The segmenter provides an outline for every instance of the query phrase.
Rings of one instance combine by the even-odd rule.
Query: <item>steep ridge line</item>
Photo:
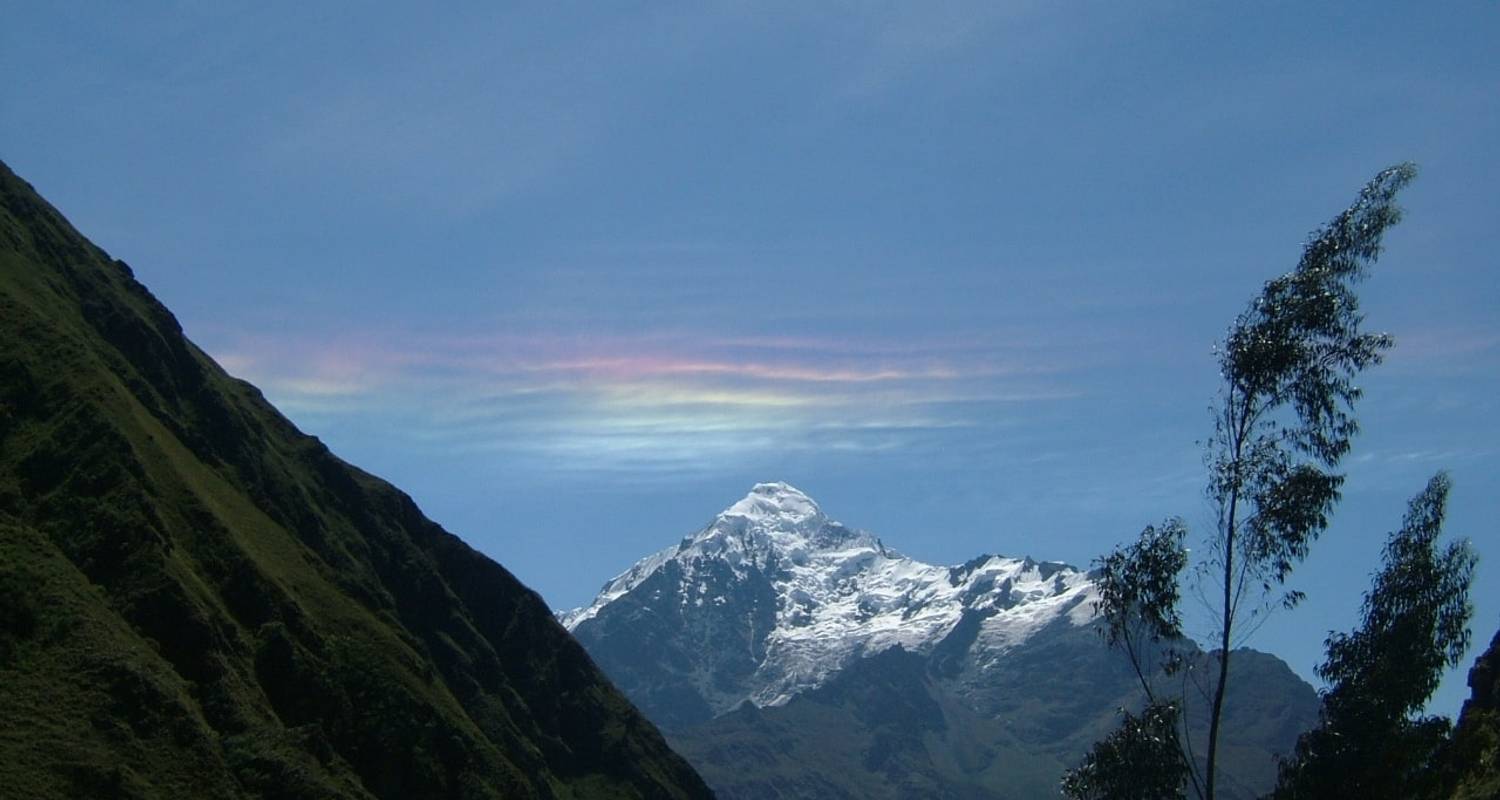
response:
[[[336,458],[320,441],[299,431],[247,383],[234,379],[183,336],[176,319],[119,263],[82,237],[23,181],[0,163],[0,720],[0,787],[15,797],[436,798],[707,798],[709,790],[553,619],[541,599],[498,565],[424,517],[407,495]]]

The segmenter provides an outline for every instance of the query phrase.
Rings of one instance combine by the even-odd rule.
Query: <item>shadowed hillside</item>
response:
[[[536,596],[502,568],[425,518],[406,494],[343,462],[276,412],[253,386],[230,377],[183,336],[177,322],[120,263],[89,243],[6,167],[0,164],[0,783],[7,797],[443,798],[707,798],[705,785],[598,671]]]

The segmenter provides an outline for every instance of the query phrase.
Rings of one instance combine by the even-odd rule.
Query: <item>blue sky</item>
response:
[[[0,155],[175,310],[192,338],[343,456],[409,490],[428,514],[509,567],[559,608],[576,605],[638,557],[675,541],[763,480],[790,480],[836,516],[923,560],[955,563],[986,551],[1082,563],[1168,514],[1207,529],[1201,450],[1217,381],[1211,346],[1264,280],[1293,267],[1307,233],[1339,211],[1379,168],[1412,159],[1423,173],[1401,199],[1408,212],[1362,294],[1370,328],[1394,333],[1398,346],[1368,378],[1344,505],[1294,582],[1311,597],[1299,611],[1274,617],[1252,639],[1310,678],[1327,630],[1350,628],[1383,539],[1435,469],[1449,468],[1455,481],[1448,532],[1472,538],[1481,554],[1474,629],[1482,645],[1500,624],[1500,401],[1500,192],[1500,5],[1493,3],[936,3],[477,5],[441,14],[328,4],[35,4],[9,10],[0,39]],[[1433,709],[1454,714],[1465,692],[1462,670],[1444,684]]]

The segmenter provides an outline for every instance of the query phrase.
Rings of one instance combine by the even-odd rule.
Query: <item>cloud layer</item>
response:
[[[1025,347],[978,341],[855,344],[844,340],[782,337],[694,339],[656,335],[579,339],[550,336],[404,336],[349,332],[327,337],[266,336],[240,339],[214,348],[216,358],[229,370],[260,385],[277,405],[304,422],[362,419],[422,447],[531,456],[539,468],[574,471],[623,469],[672,472],[699,464],[809,449],[870,453],[919,446],[963,429],[1000,424],[1007,410],[1072,395],[1059,370]]]

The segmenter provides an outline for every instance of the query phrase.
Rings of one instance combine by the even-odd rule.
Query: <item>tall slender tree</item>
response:
[[[1384,232],[1402,218],[1394,196],[1415,177],[1415,166],[1405,163],[1382,171],[1363,188],[1355,202],[1311,238],[1295,271],[1271,281],[1232,326],[1219,356],[1223,383],[1211,448],[1209,494],[1218,511],[1217,529],[1210,545],[1209,571],[1219,583],[1217,654],[1218,674],[1214,683],[1204,780],[1206,800],[1215,798],[1219,736],[1233,644],[1246,618],[1262,612],[1327,524],[1344,478],[1336,470],[1359,427],[1352,410],[1361,393],[1354,381],[1359,372],[1379,361],[1392,342],[1388,335],[1363,333],[1355,286],[1380,254]],[[1302,598],[1298,591],[1280,592],[1280,604],[1290,609]]]
[[[1174,758],[1197,797],[1214,800],[1218,784],[1220,737],[1233,648],[1242,643],[1258,618],[1275,606],[1294,607],[1303,596],[1284,584],[1328,522],[1344,479],[1337,469],[1359,427],[1353,409],[1361,393],[1354,380],[1365,368],[1378,363],[1392,342],[1387,335],[1364,333],[1355,288],[1381,253],[1384,232],[1401,219],[1394,197],[1416,176],[1413,164],[1401,164],[1382,171],[1363,188],[1354,203],[1311,236],[1294,271],[1267,282],[1259,296],[1236,318],[1217,353],[1223,384],[1214,407],[1214,433],[1207,446],[1208,496],[1217,514],[1203,551],[1208,555],[1195,571],[1204,595],[1210,596],[1214,622],[1207,682],[1209,718],[1205,757],[1201,766],[1184,733],[1175,738]],[[1114,643],[1122,627],[1139,627],[1141,619],[1161,638],[1178,633],[1177,591],[1131,592],[1110,584],[1128,580],[1142,587],[1175,584],[1187,558],[1145,557],[1144,541],[1105,557],[1099,564],[1130,564],[1131,570],[1102,570],[1100,610]],[[1184,696],[1162,701],[1152,687],[1152,672],[1126,647],[1152,705],[1168,704],[1180,711]]]

